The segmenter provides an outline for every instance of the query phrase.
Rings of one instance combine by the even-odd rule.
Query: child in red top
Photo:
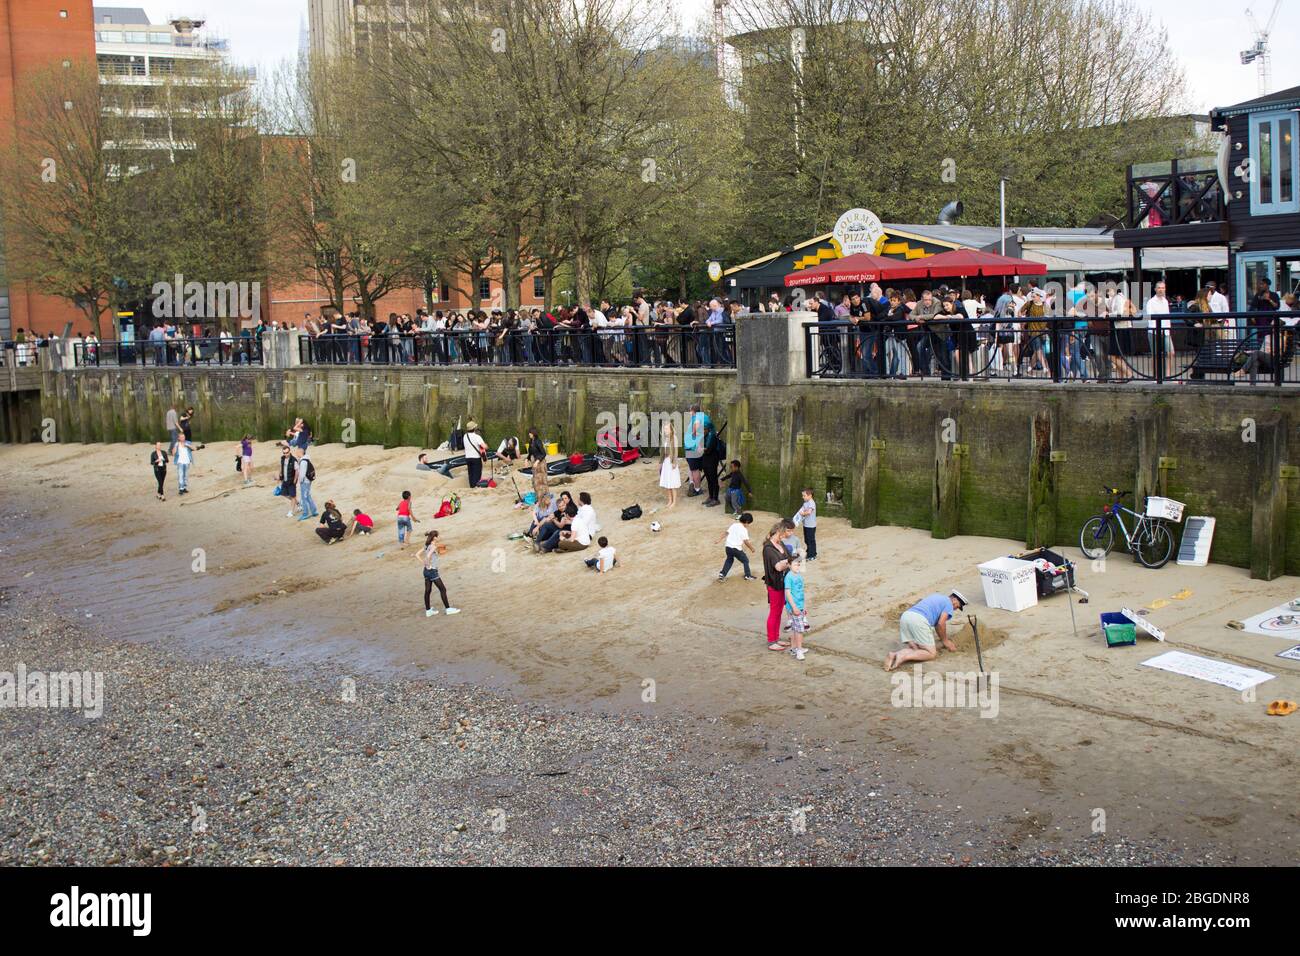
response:
[[[411,492],[407,490],[402,492],[402,499],[397,508],[397,528],[399,544],[404,548],[407,532],[413,532],[413,523],[419,520],[413,516],[411,504]]]
[[[355,509],[353,513],[353,517],[346,535],[350,537],[354,534],[370,535],[373,531],[373,519],[369,516],[365,514],[359,509]]]

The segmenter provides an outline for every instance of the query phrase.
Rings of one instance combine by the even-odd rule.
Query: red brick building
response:
[[[95,45],[92,0],[0,0],[0,136],[7,140],[15,134],[16,89],[25,76],[57,64],[94,63]],[[10,339],[17,329],[61,332],[70,321],[75,329],[88,330],[90,326],[85,314],[66,300],[33,292],[23,284],[15,284],[6,289],[0,285],[0,339]]]
[[[93,0],[0,0],[0,139],[15,136],[16,92],[23,77],[58,64],[96,62],[96,31]],[[61,333],[70,322],[73,331],[89,332],[91,325],[85,314],[65,299],[37,293],[17,282],[6,289],[0,284],[0,340],[11,339],[17,330]],[[301,324],[305,312],[315,314],[329,302],[322,287],[312,281],[284,284],[262,281],[262,310],[268,321]],[[442,282],[431,308],[438,309],[500,308],[503,301],[499,267],[488,272],[478,296],[468,296],[469,276]],[[377,313],[412,313],[426,304],[422,288],[400,289],[379,300]],[[521,283],[521,304],[531,306],[542,304],[540,281],[528,276]],[[103,322],[102,335],[115,336],[115,322]]]

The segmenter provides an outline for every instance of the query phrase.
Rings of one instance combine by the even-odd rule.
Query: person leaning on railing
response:
[[[1081,315],[1085,318],[1088,343],[1088,350],[1092,363],[1094,380],[1109,381],[1111,367],[1110,344],[1110,326],[1105,317],[1106,309],[1104,300],[1099,297],[1094,289],[1089,289],[1077,307]]]
[[[1043,290],[1035,288],[1020,310],[1018,316],[1025,320],[1025,332],[1028,340],[1022,352],[1021,361],[1028,352],[1029,364],[1028,373],[1032,375],[1040,371],[1045,374],[1051,373],[1047,363],[1047,336],[1049,324],[1045,319],[1046,313]]]

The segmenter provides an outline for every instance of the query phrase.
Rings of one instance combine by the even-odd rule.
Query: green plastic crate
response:
[[[1131,646],[1136,644],[1136,625],[1122,615],[1108,612],[1101,615],[1101,623],[1106,641],[1107,647]]]

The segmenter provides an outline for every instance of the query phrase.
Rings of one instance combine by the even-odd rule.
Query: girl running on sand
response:
[[[431,617],[439,613],[431,605],[431,595],[433,587],[437,587],[447,615],[460,614],[460,609],[451,606],[448,599],[447,592],[439,573],[439,558],[437,546],[438,530],[432,530],[427,533],[424,546],[418,553],[423,563],[425,617]]]
[[[156,496],[159,501],[165,501],[165,493],[164,486],[167,470],[168,454],[162,447],[161,442],[156,442],[150,459],[157,485]]]

